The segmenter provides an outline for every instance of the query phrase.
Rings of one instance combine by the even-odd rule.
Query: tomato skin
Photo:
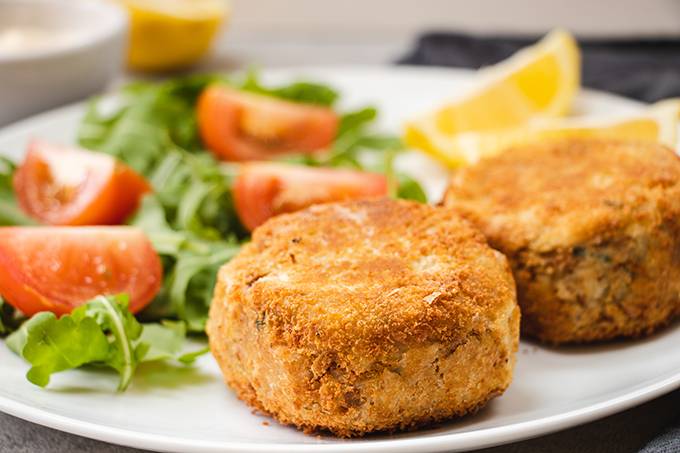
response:
[[[385,197],[388,193],[388,185],[387,178],[381,174],[341,169],[306,167],[278,163],[252,162],[243,165],[234,185],[234,200],[237,213],[241,222],[250,232],[271,217],[279,214],[297,211],[314,204],[366,198]]]
[[[230,161],[267,160],[290,152],[313,153],[328,147],[336,137],[339,121],[338,116],[329,108],[292,102],[261,95],[243,92],[220,85],[212,85],[204,90],[199,99],[197,109],[199,128],[203,142],[218,158]]]
[[[126,293],[130,296],[129,311],[136,313],[147,305],[159,291],[162,280],[162,267],[160,259],[145,234],[137,227],[0,227],[0,293],[7,302],[29,316],[41,311],[50,311],[58,315],[66,314],[76,307],[99,295]]]
[[[143,194],[152,190],[146,180],[129,167],[119,162],[113,157],[100,153],[53,145],[40,141],[33,141],[29,146],[25,160],[15,173],[13,183],[19,204],[25,212],[43,223],[55,225],[111,225],[120,224],[135,211]],[[63,172],[70,173],[64,178]]]

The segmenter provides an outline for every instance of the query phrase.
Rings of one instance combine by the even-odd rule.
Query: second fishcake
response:
[[[445,197],[445,205],[464,215],[480,228],[492,246],[505,253],[510,261],[517,284],[524,333],[551,343],[582,342],[646,334],[680,314],[680,160],[671,150],[659,145],[620,141],[578,140],[545,142],[514,148],[455,174]]]
[[[321,205],[272,219],[254,232],[252,242],[220,270],[207,328],[210,345],[227,381],[241,399],[283,421],[307,430],[327,429],[341,436],[361,435],[371,431],[406,429],[474,411],[510,385],[519,333],[519,314],[511,272],[504,256],[487,245],[483,236],[466,221],[452,216],[447,210],[412,202],[383,200]]]

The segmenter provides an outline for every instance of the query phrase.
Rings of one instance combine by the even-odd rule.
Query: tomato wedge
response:
[[[200,133],[204,144],[220,159],[232,161],[257,160],[266,160],[291,152],[311,153],[328,147],[335,138],[339,121],[337,116],[330,108],[292,102],[261,95],[243,92],[220,85],[213,85],[204,90],[199,99],[197,110]]]
[[[256,162],[243,165],[234,185],[234,200],[237,213],[242,224],[251,231],[271,217],[282,213],[293,212],[314,204],[338,201],[386,196],[388,192],[388,185],[386,177],[380,174],[340,169],[320,168],[273,163]]]
[[[74,308],[99,295],[126,293],[130,296],[129,310],[137,312],[147,305],[159,291],[162,279],[162,268],[160,260],[146,236],[140,229],[133,227],[100,227],[0,227],[0,293],[7,302],[27,315],[32,315],[40,311],[51,311],[58,315],[68,313]]]
[[[33,141],[29,146],[24,162],[16,171],[13,182],[19,204],[26,213],[44,223],[55,225],[110,225],[123,223],[126,218],[135,211],[143,194],[151,188],[140,175],[111,156],[105,154],[53,145],[40,141]]]

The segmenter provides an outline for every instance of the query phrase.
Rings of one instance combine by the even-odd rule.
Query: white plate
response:
[[[70,372],[56,375],[48,390],[38,388],[25,381],[26,364],[4,347],[0,347],[0,410],[54,428],[110,442],[157,450],[214,452],[221,451],[294,452],[317,450],[328,452],[383,452],[448,451],[478,448],[514,441],[562,429],[622,410],[680,387],[680,325],[677,324],[648,339],[588,347],[552,349],[524,341],[520,347],[514,381],[506,393],[475,415],[412,433],[375,436],[353,440],[308,436],[260,415],[255,415],[223,385],[218,369],[211,356],[202,357],[195,368],[147,366],[135,378],[129,390],[122,394],[115,393],[116,377],[110,373]],[[471,72],[437,69],[395,68],[338,68],[285,70],[268,73],[268,78],[281,80],[300,75],[329,82],[342,90],[347,106],[373,103],[381,109],[383,127],[396,131],[403,120],[470,85]],[[76,105],[44,114],[0,131],[0,151],[19,158],[29,137],[39,137],[59,142],[72,142],[83,105]],[[578,110],[585,114],[601,112],[622,113],[638,110],[641,104],[601,93],[585,92],[578,100]],[[406,166],[421,172],[426,169],[441,178],[442,172],[425,158],[410,156]],[[441,181],[434,181],[430,190],[435,194],[441,186]]]

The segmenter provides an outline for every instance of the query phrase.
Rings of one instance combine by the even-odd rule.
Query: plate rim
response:
[[[680,388],[680,369],[651,384],[645,384],[640,388],[609,399],[563,413],[501,426],[460,433],[446,433],[425,437],[352,442],[333,444],[303,444],[294,442],[278,444],[235,441],[231,442],[207,441],[140,432],[93,423],[53,413],[0,395],[0,411],[33,423],[77,435],[115,444],[159,451],[191,451],[211,453],[218,452],[258,452],[267,451],[275,453],[309,452],[321,449],[330,453],[388,451],[397,453],[419,451],[456,451],[485,448],[530,439],[593,421],[625,410]],[[458,443],[453,446],[448,443],[454,435]]]
[[[361,451],[365,452],[390,451],[394,452],[427,451],[454,451],[484,448],[533,438],[589,422],[630,408],[680,388],[680,370],[676,370],[604,400],[561,413],[495,427],[465,432],[444,433],[428,436],[327,444],[301,443],[294,442],[277,444],[236,441],[208,441],[157,434],[103,425],[61,415],[0,394],[0,411],[27,421],[69,433],[120,445],[163,451],[183,451],[188,450],[205,452],[230,451],[257,452],[261,451],[284,452],[313,451],[323,448],[327,452]],[[367,73],[389,72],[443,74],[468,74],[475,71],[467,69],[442,67],[401,65],[340,65],[306,65],[263,68],[261,72],[274,74],[319,73],[338,71],[349,73]],[[46,111],[0,127],[0,137],[21,134],[30,136],[30,130],[36,125],[86,108],[88,100],[84,100]],[[644,107],[644,103],[611,93],[587,89],[581,89],[585,94],[627,103],[631,106]],[[120,91],[116,89],[102,94],[102,96],[114,96]],[[454,436],[456,445],[450,444]]]
[[[326,73],[333,71],[360,73],[397,72],[427,73],[434,74],[470,74],[477,71],[471,69],[440,66],[398,65],[370,65],[331,64],[327,65],[306,65],[263,67],[258,70],[263,74],[292,74],[309,72]],[[87,107],[88,99],[84,99],[46,110],[6,124],[0,124],[0,135],[20,133],[24,128],[29,128],[35,123],[40,122],[69,111]],[[579,91],[589,96],[595,96],[605,99],[609,98],[615,102],[624,102],[633,107],[642,107],[650,105],[646,103],[609,92],[582,87]],[[103,98],[114,97],[119,94],[123,85],[117,84],[104,91],[89,98]],[[227,70],[223,71],[205,71],[205,72],[237,74],[246,74],[246,70]]]

